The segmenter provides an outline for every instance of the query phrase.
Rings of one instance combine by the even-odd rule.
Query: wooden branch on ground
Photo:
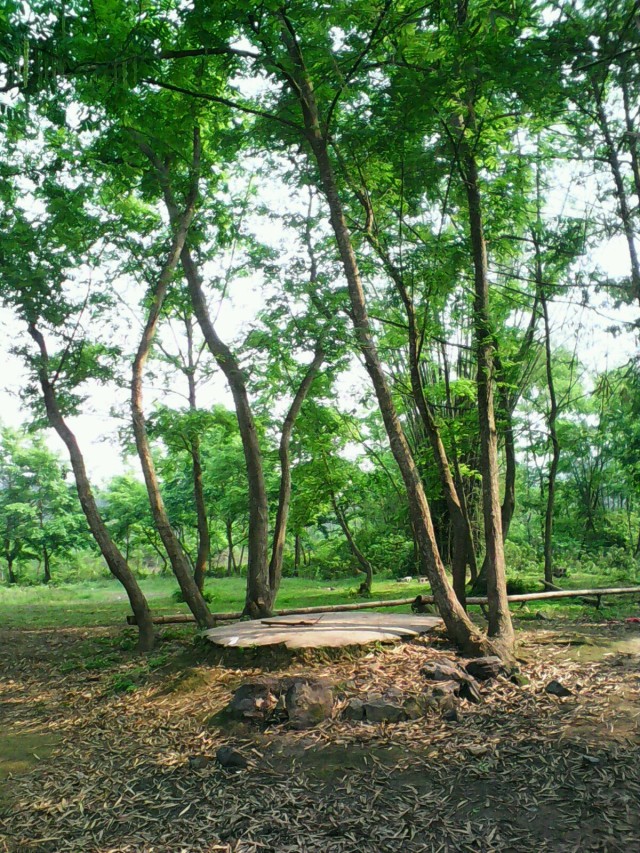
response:
[[[600,609],[601,605],[601,595],[597,595],[594,597],[583,597],[582,600],[584,604],[590,605]],[[547,590],[562,592],[567,591],[562,588],[554,584],[543,579],[539,580]]]
[[[274,612],[274,616],[283,616],[330,612],[344,612],[378,608],[406,606],[416,603],[425,605],[434,603],[434,596],[419,596],[412,598],[361,602],[350,604],[343,604],[279,610]],[[555,590],[544,592],[509,595],[508,602],[522,602],[544,600],[553,600],[565,598],[581,598],[585,596],[595,596],[599,601],[603,595],[631,595],[640,594],[640,586],[633,587],[569,590]],[[184,623],[195,622],[193,616],[186,614],[167,615],[153,618],[154,624]],[[243,617],[242,611],[218,613],[212,614],[217,621],[235,621]],[[485,605],[489,602],[486,597],[468,597],[467,605]],[[128,615],[127,620],[128,624],[136,624],[134,615]]]

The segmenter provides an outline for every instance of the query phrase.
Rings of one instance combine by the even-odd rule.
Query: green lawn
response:
[[[106,579],[72,584],[29,586],[0,587],[0,627],[15,628],[84,627],[102,625],[124,625],[129,608],[124,589],[114,580]],[[361,578],[352,577],[338,580],[313,580],[306,578],[284,578],[277,602],[278,609],[346,603],[359,600],[355,592]],[[632,598],[608,598],[599,612],[577,600],[531,602],[526,608],[514,605],[514,615],[524,618],[535,618],[537,614],[576,617],[586,614],[603,618],[614,618],[626,615],[637,615],[639,608]],[[140,583],[155,614],[186,613],[188,608],[171,597],[177,589],[177,582],[171,576],[146,578]],[[207,580],[207,590],[214,596],[210,606],[214,612],[241,610],[244,602],[245,578],[212,578]],[[638,585],[640,581],[633,570],[628,574],[605,572],[599,575],[576,572],[558,582],[565,588],[577,588]],[[428,585],[416,583],[399,583],[392,578],[377,576],[374,582],[373,599],[407,598],[429,593]],[[542,590],[537,576],[526,577],[528,589]]]
[[[15,628],[81,627],[124,624],[127,615],[130,611],[124,590],[115,579],[53,586],[0,587],[0,627]],[[353,578],[328,581],[319,581],[303,578],[285,578],[276,604],[279,609],[345,603],[358,600],[354,594],[360,579]],[[146,578],[140,582],[154,614],[187,613],[187,606],[172,599],[172,595],[177,589],[177,582],[171,577]],[[207,590],[215,596],[209,606],[216,612],[241,610],[244,604],[245,590],[245,578],[214,578],[207,581]],[[428,592],[428,587],[423,584],[400,584],[392,579],[382,579],[375,582],[374,593],[376,598],[384,599],[409,597]]]

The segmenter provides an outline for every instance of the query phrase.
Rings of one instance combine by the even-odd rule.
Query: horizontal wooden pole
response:
[[[561,590],[544,592],[509,595],[508,602],[519,602],[553,600],[571,597],[625,595],[640,594],[640,586],[633,587],[584,589],[576,590]],[[377,608],[407,606],[417,601],[416,597],[390,600],[374,601],[279,610],[274,612],[274,616],[298,615],[328,612],[345,612]],[[176,614],[154,617],[153,624],[190,623],[196,621],[191,614]],[[216,621],[233,621],[242,618],[242,611],[211,614]],[[489,600],[485,597],[467,597],[467,605],[487,605]],[[434,604],[434,596],[417,596],[421,604]],[[136,624],[135,616],[129,615],[126,621],[132,625]]]

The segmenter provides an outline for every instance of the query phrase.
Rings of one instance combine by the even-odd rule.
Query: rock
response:
[[[387,722],[396,723],[406,719],[406,714],[403,704],[399,704],[398,700],[393,697],[380,697],[370,696],[364,703],[363,709],[364,713],[364,718],[369,722]]]
[[[447,659],[440,661],[430,661],[423,666],[420,671],[423,676],[429,680],[434,681],[460,681],[469,678],[456,663]]]
[[[314,726],[331,716],[334,703],[333,689],[325,681],[304,678],[295,680],[288,688],[285,695],[285,702],[290,724],[293,728],[301,730]]]
[[[482,697],[474,680],[470,679],[471,680],[460,682],[458,695],[469,702],[474,704],[478,704],[482,702]]]
[[[446,681],[438,682],[431,690],[433,697],[457,696],[460,688],[460,683],[452,680],[453,681]]]
[[[508,675],[508,671],[501,659],[497,656],[485,656],[470,661],[464,666],[465,670],[469,675],[478,680],[483,681],[495,678],[501,675]]]
[[[230,769],[242,769],[247,767],[248,765],[247,759],[238,751],[228,746],[221,746],[216,753],[216,759],[221,766]]]
[[[448,722],[461,722],[462,719],[457,708],[451,708],[444,712],[442,716],[443,719]]]
[[[477,704],[481,702],[482,698],[474,678],[459,667],[453,661],[445,660],[441,662],[430,662],[421,669],[422,675],[431,680],[440,683],[432,689],[435,696],[457,695],[470,702]]]
[[[516,672],[511,675],[509,680],[514,684],[521,687],[528,685],[530,681],[529,677],[524,674],[519,672]]]
[[[443,709],[442,716],[443,719],[448,722],[461,722],[462,718],[456,705],[453,705]]]
[[[279,692],[276,681],[264,679],[244,683],[235,691],[232,699],[225,710],[227,715],[236,719],[248,719],[265,720],[277,704]]]
[[[572,691],[564,686],[562,683],[557,680],[553,679],[548,683],[544,689],[548,693],[557,696],[561,697],[565,697],[573,695]]]
[[[405,699],[403,703],[403,708],[407,719],[414,720],[431,713],[436,710],[438,706],[431,696],[425,695],[419,696],[410,696]]]
[[[188,761],[189,767],[194,770],[200,770],[206,768],[209,763],[210,763],[210,759],[205,756],[199,755],[197,756],[189,756]]]
[[[343,712],[344,719],[359,721],[364,719],[364,705],[363,701],[357,698],[352,698],[348,703]]]
[[[472,755],[478,757],[485,755],[491,751],[491,747],[487,745],[472,745],[467,747],[467,752]]]

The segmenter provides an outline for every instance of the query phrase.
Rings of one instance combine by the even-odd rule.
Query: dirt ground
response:
[[[156,656],[144,664],[118,642],[121,635],[109,630],[0,631],[0,850],[10,852],[74,853],[308,851],[363,853],[438,851],[637,851],[640,837],[640,625],[545,624],[519,631],[519,658],[530,683],[518,687],[502,679],[482,688],[484,701],[478,705],[463,704],[461,722],[446,722],[438,715],[393,725],[343,721],[339,716],[308,732],[295,732],[277,724],[267,729],[217,728],[210,718],[225,705],[235,685],[265,670],[329,676],[343,698],[394,684],[410,694],[422,690],[421,667],[428,658],[452,652],[442,640],[419,640],[387,647],[335,653],[213,652],[184,633],[166,628]],[[195,770],[189,757],[211,758],[223,742],[239,748],[251,760],[248,770],[224,770],[214,760]],[[553,677],[573,691],[562,700],[543,691]]]

